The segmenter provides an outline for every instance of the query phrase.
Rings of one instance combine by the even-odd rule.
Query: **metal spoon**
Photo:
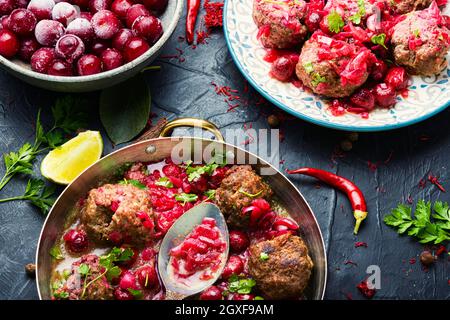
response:
[[[158,271],[161,279],[166,289],[166,299],[171,300],[180,300],[198,293],[202,291],[213,284],[220,276],[228,258],[229,246],[229,237],[227,225],[224,217],[219,208],[215,205],[211,203],[202,203],[185,212],[171,227],[166,234],[161,244],[158,256]],[[209,280],[201,281],[201,285],[189,288],[179,283],[171,277],[168,271],[168,265],[170,258],[169,252],[174,247],[180,244],[188,234],[192,231],[194,227],[200,224],[205,217],[214,219],[223,239],[226,244],[226,248],[222,258],[220,267],[215,273],[213,278]]]

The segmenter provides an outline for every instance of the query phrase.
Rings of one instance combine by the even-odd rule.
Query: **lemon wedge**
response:
[[[88,167],[101,158],[103,147],[102,137],[98,131],[86,131],[79,134],[59,147],[49,152],[43,160],[40,168],[42,176],[56,183],[66,185],[70,183],[83,171]]]

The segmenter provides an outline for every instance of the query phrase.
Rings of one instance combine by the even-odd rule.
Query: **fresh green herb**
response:
[[[172,182],[171,182],[169,178],[165,177],[160,177],[159,180],[155,182],[155,185],[164,187],[168,188],[172,188],[174,187]]]
[[[239,192],[250,198],[255,198],[259,196],[263,193],[263,190],[261,190],[258,192],[254,194],[249,193],[241,189],[239,189]]]
[[[60,299],[68,299],[69,297],[69,293],[65,291],[57,291],[59,292],[54,292],[53,295],[55,298]]]
[[[261,252],[259,259],[262,261],[267,261],[269,259],[269,255],[267,253],[263,252]]]
[[[63,287],[63,282],[59,280],[55,280],[51,285],[53,298],[54,297],[58,299],[65,299],[69,298],[69,293],[60,289]]]
[[[193,181],[201,177],[203,174],[212,175],[217,168],[225,166],[227,164],[226,157],[225,155],[218,153],[214,155],[209,163],[205,165],[196,166],[192,166],[192,161],[188,162],[185,163],[186,167],[185,168],[188,175],[188,181]]]
[[[119,184],[126,185],[132,185],[138,188],[143,190],[147,189],[146,185],[142,184],[140,181],[132,179],[124,179],[120,181],[119,180]]]
[[[205,191],[204,194],[206,196],[208,200],[213,200],[215,198],[216,190],[212,189]]]
[[[387,47],[385,43],[386,38],[386,34],[384,33],[380,33],[382,34],[375,35],[371,37],[371,40],[373,44],[379,45],[387,49]]]
[[[358,0],[358,12],[350,17],[349,18],[352,22],[356,24],[360,24],[361,23],[361,19],[365,16],[366,12],[365,8],[365,4],[364,0]]]
[[[56,245],[52,247],[49,252],[50,256],[51,256],[55,259],[58,260],[64,259],[64,256],[61,251],[60,246]]]
[[[255,296],[254,300],[264,300],[264,298],[260,296]]]
[[[408,235],[418,238],[420,243],[431,243],[438,244],[448,240],[450,240],[450,212],[448,204],[438,201],[434,202],[432,213],[431,206],[431,202],[425,202],[424,200],[420,200],[417,204],[413,217],[411,208],[401,204],[396,208],[392,210],[391,214],[385,216],[384,221],[387,225],[399,229],[396,231],[400,234],[407,232]]]
[[[314,72],[314,66],[312,62],[307,62],[303,64],[303,66],[305,70],[308,74],[312,74],[310,73]]]
[[[442,34],[443,33],[439,34],[438,39],[442,41],[444,41],[444,38]]]
[[[64,269],[62,273],[63,278],[66,279],[71,275],[71,270],[69,269]]]
[[[315,72],[312,76],[312,80],[311,82],[314,87],[321,83],[326,83],[326,78],[320,75],[320,74]]]
[[[420,31],[418,29],[414,29],[416,30],[413,30],[413,33],[416,38],[419,38],[420,36]]]
[[[134,298],[139,299],[141,299],[143,296],[143,294],[141,290],[137,290],[130,288],[128,288],[128,291],[132,294]]]
[[[240,279],[238,276],[234,275],[229,278],[229,291],[234,293],[245,294],[250,294],[252,290],[252,288],[256,285],[256,281],[252,278],[248,278]]]
[[[89,265],[85,264],[80,264],[80,266],[78,268],[78,272],[82,275],[87,276],[89,274],[90,270],[90,269]]]
[[[342,18],[336,11],[333,11],[329,13],[327,17],[328,25],[329,30],[334,33],[339,33],[344,26],[345,24]]]
[[[53,186],[47,187],[44,181],[42,180],[31,178],[28,182],[25,191],[23,195],[8,198],[0,199],[0,203],[11,201],[23,200],[27,200],[40,209],[42,213],[47,214],[50,209],[56,200],[52,197],[55,191],[55,187]]]
[[[192,194],[183,193],[175,195],[175,199],[180,202],[184,202],[182,203],[185,204],[189,202],[194,202],[198,200],[198,196],[196,194]]]

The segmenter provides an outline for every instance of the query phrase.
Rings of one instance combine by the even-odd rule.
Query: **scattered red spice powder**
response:
[[[367,161],[367,163],[369,170],[373,172],[377,170],[379,164],[378,163],[374,163],[370,161]]]
[[[184,51],[182,49],[178,48],[176,48],[177,54],[170,55],[166,55],[160,56],[160,58],[165,59],[176,59],[180,62],[185,62],[185,57],[183,57]]]
[[[425,179],[421,179],[419,182],[418,186],[420,189],[424,189],[426,185],[426,181]]]
[[[344,260],[344,265],[348,265],[357,266],[357,263],[351,260],[346,260],[345,262]]]
[[[222,27],[223,25],[223,10],[224,2],[210,2],[209,0],[205,0],[204,6],[203,6],[205,11],[204,20],[204,24],[209,28],[218,27]]]
[[[358,289],[366,298],[371,299],[372,299],[376,292],[377,291],[373,288],[371,289],[368,287],[367,280],[365,280],[361,282],[356,286]]]
[[[416,258],[411,258],[410,260],[409,258],[409,263],[412,265],[416,263]]]
[[[428,180],[433,184],[440,190],[443,192],[447,192],[446,191],[445,189],[440,182],[438,177],[435,176],[430,173],[428,176]]]
[[[363,247],[367,248],[368,246],[369,245],[365,242],[364,242],[358,241],[360,242],[355,242],[354,246],[356,247],[354,248]]]
[[[447,252],[447,250],[445,246],[441,245],[436,249],[435,254],[436,256],[440,256],[442,254]]]
[[[255,139],[251,133],[248,131],[253,128],[251,122],[249,125],[245,124],[243,126],[244,130],[248,136],[248,138],[241,144],[246,145],[253,143]]]
[[[209,43],[207,41],[210,35],[207,31],[201,30],[197,31],[196,30],[197,38],[197,44],[205,44]]]
[[[347,300],[353,300],[353,298],[352,293],[348,292],[345,292],[341,291],[344,296],[345,296]]]
[[[448,279],[448,285],[450,285],[450,279]]]
[[[412,194],[409,194],[406,200],[409,204],[413,204],[413,199],[411,195]]]
[[[228,107],[227,112],[233,111],[235,109],[241,105],[240,103],[230,103],[233,101],[237,100],[241,100],[241,97],[237,94],[239,91],[228,86],[221,86],[213,82],[211,82],[211,84],[214,88],[215,93],[220,96],[224,96],[225,97],[224,101],[227,103]]]

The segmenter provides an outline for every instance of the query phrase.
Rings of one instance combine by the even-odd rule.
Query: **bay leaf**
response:
[[[150,112],[151,102],[151,96],[150,91],[143,77],[139,75],[113,87],[105,89],[101,92],[99,112],[101,121],[109,137],[114,144],[118,144],[130,141],[138,135],[146,126]]]

